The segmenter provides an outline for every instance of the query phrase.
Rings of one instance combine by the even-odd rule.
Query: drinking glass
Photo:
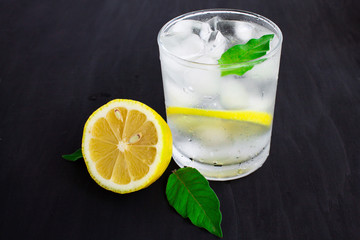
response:
[[[211,9],[186,13],[171,20],[162,27],[158,35],[158,39],[167,118],[173,137],[173,158],[180,167],[186,166],[196,168],[209,180],[230,180],[246,176],[261,167],[269,155],[274,108],[283,35],[277,25],[265,17],[247,11],[224,9]],[[237,45],[244,46],[252,39],[258,39],[267,35],[273,35],[265,55],[252,59],[223,64],[219,60],[228,49]],[[253,53],[246,50],[244,55]]]

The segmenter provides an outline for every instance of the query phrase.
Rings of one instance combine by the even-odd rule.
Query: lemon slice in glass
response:
[[[199,109],[195,108],[175,107],[167,107],[166,111],[168,116],[183,115],[194,116],[205,117],[216,118],[220,119],[231,120],[247,122],[261,125],[266,126],[270,126],[272,122],[272,117],[269,113],[246,110],[242,111],[238,110],[219,110]]]
[[[98,109],[90,116],[85,125],[83,134],[82,147],[83,156],[88,170],[92,178],[102,187],[108,190],[119,193],[127,193],[136,191],[145,188],[158,179],[163,173],[167,167],[171,159],[172,151],[172,136],[168,126],[161,116],[145,104],[136,101],[124,99],[116,99],[106,104]]]

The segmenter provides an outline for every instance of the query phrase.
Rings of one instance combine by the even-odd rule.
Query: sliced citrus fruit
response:
[[[168,122],[173,131],[173,134],[177,136],[189,136],[189,139],[193,139],[207,146],[216,146],[218,147],[231,144],[231,141],[240,140],[248,141],[249,138],[261,136],[263,135],[271,129],[272,117],[269,113],[246,110],[222,110],[202,109],[179,107],[167,107],[167,112]]]
[[[122,99],[116,99],[106,104],[95,111],[89,118],[85,124],[82,143],[82,152],[88,170],[91,176],[99,185],[108,190],[119,193],[127,193],[136,191],[145,188],[158,179],[163,173],[167,167],[170,161],[172,153],[172,136],[168,126],[161,116],[152,109],[146,105],[137,101]]]
[[[270,126],[272,122],[272,117],[269,113],[245,110],[244,111],[230,110],[220,110],[198,109],[194,108],[176,107],[167,107],[167,115],[182,115],[197,116],[217,118],[229,120],[234,120],[248,122],[262,125],[266,126]]]

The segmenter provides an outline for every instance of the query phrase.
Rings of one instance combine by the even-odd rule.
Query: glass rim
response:
[[[160,30],[157,36],[157,41],[159,46],[172,56],[182,61],[193,64],[197,64],[207,66],[222,66],[245,65],[249,63],[268,58],[275,54],[281,47],[283,39],[282,33],[280,29],[274,22],[267,18],[259,14],[244,10],[233,9],[221,8],[215,8],[213,9],[208,9],[198,10],[182,14],[170,20],[166,23],[163,26]],[[267,23],[274,28],[276,34],[279,40],[274,48],[270,49],[264,56],[251,60],[247,61],[228,64],[208,63],[203,63],[191,60],[188,60],[180,57],[168,50],[162,43],[160,39],[163,32],[172,24],[180,21],[187,18],[188,16],[195,15],[210,13],[217,13],[215,12],[224,13],[232,13],[236,15],[240,14],[245,15],[259,19]]]

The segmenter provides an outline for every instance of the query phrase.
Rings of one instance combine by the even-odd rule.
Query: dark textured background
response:
[[[264,166],[250,176],[234,181],[209,183],[220,199],[223,217],[222,226],[225,239],[360,239],[360,63],[359,48],[360,35],[359,0],[262,0],[200,1],[160,0],[48,1],[0,0],[0,11],[0,230],[0,239],[217,239],[205,231],[193,226],[189,220],[181,218],[168,204],[164,193],[167,179],[171,171],[177,167],[173,161],[161,178],[148,188],[128,195],[120,195],[101,189],[90,177],[82,160],[72,164],[60,158],[61,154],[72,152],[80,146],[84,121],[95,109],[114,98],[130,98],[144,102],[165,117],[163,94],[156,36],[161,26],[173,17],[192,10],[220,7],[241,9],[256,12],[273,20],[283,30],[284,38],[271,150],[271,154]]]

